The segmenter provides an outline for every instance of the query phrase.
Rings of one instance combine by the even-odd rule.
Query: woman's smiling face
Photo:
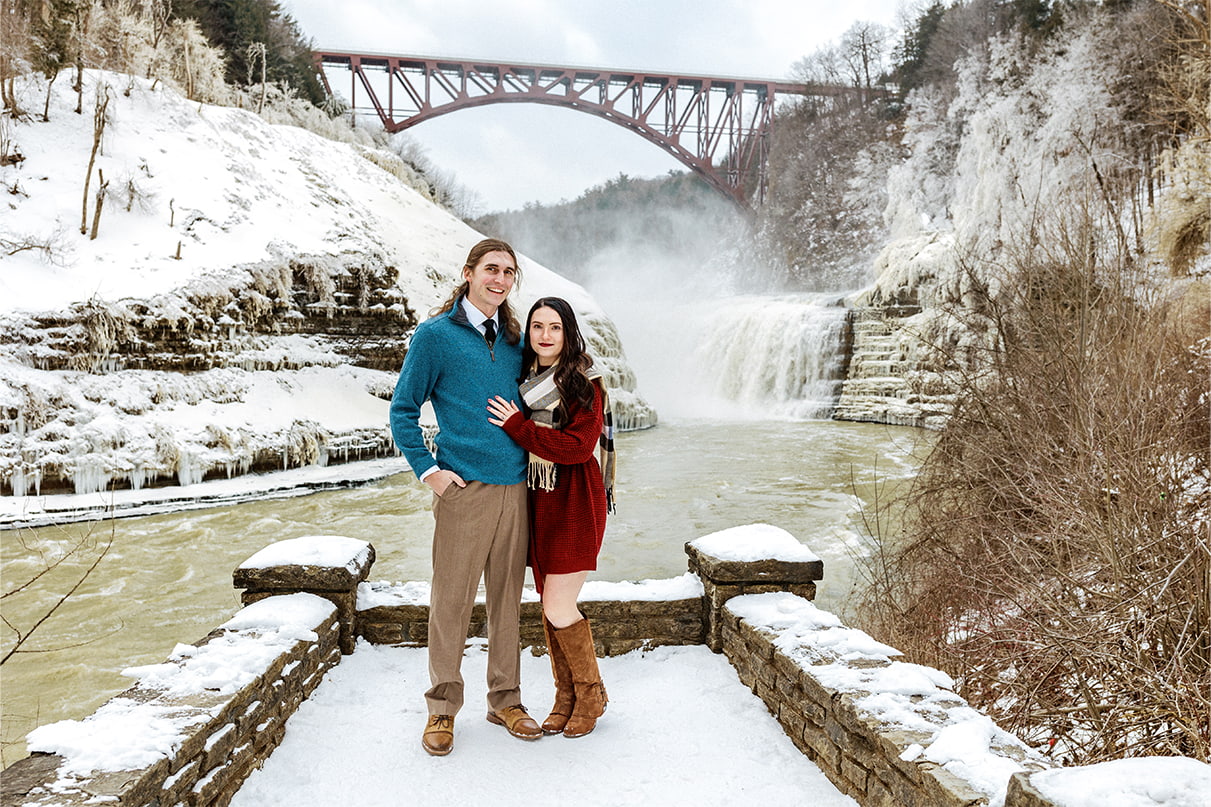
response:
[[[564,340],[563,322],[559,314],[551,308],[542,307],[532,311],[528,328],[527,341],[529,346],[537,356],[540,364],[545,367],[557,362],[563,350]]]

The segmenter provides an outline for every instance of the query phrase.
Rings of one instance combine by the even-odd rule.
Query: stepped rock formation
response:
[[[52,85],[50,122],[17,121],[12,132],[26,159],[0,168],[0,179],[10,191],[0,236],[52,244],[44,254],[30,249],[5,257],[0,277],[0,496],[93,492],[162,484],[193,484],[205,479],[395,455],[387,424],[388,402],[414,326],[455,287],[468,248],[483,237],[408,184],[414,177],[394,154],[267,123],[248,111],[189,102],[164,86],[99,71],[85,71],[86,96],[109,94],[109,119],[96,165],[130,192],[107,210],[96,240],[71,233],[80,219],[80,186],[94,141],[93,119],[71,113],[75,98],[66,81]],[[538,295],[566,297],[584,320],[585,335],[611,390],[620,429],[653,426],[656,414],[638,393],[613,323],[584,289],[520,255],[523,278],[513,303],[522,316]],[[22,90],[46,92],[34,79]]]

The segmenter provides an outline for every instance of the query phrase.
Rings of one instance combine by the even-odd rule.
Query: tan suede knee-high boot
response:
[[[557,629],[544,617],[544,628],[556,691],[554,704],[549,715],[542,724],[542,731],[547,734],[561,734],[573,712],[574,696],[574,688],[571,672],[564,653],[555,635]]]
[[[589,619],[583,618],[572,625],[553,631],[566,659],[571,674],[575,696],[572,714],[563,731],[565,737],[578,737],[590,733],[594,728],[597,720],[605,711],[609,699],[600,676]]]

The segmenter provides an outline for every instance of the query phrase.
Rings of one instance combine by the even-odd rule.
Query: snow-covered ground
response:
[[[373,443],[373,434],[384,435],[394,372],[355,367],[321,335],[254,333],[252,319],[288,309],[300,282],[331,299],[335,283],[360,271],[392,282],[377,313],[384,338],[401,340],[408,309],[421,319],[455,287],[467,251],[482,235],[414,190],[415,173],[393,153],[325,139],[300,128],[270,124],[247,110],[193,103],[162,84],[99,71],[85,73],[84,115],[75,114],[70,80],[53,84],[48,123],[32,117],[6,125],[24,160],[0,168],[5,194],[0,207],[0,238],[7,244],[46,244],[48,249],[0,250],[0,452],[0,478],[18,493],[38,494],[43,478],[62,474],[82,493],[106,489],[112,479],[138,487],[167,478],[188,486],[210,470],[241,474],[269,450],[323,465],[326,450]],[[112,372],[43,369],[51,352],[73,344],[99,354],[128,326],[182,331],[209,365],[201,372],[131,369]],[[632,378],[611,322],[584,289],[521,255],[523,282],[513,303],[523,313],[538,295],[563,295],[578,310],[607,379]],[[80,233],[82,199],[94,140],[94,99],[108,97],[107,123],[95,158],[87,204],[90,231],[101,175],[109,185],[96,240]],[[46,82],[25,76],[15,86],[25,108],[40,109]],[[639,398],[620,389],[613,396],[622,410]],[[119,320],[87,329],[80,322],[89,316]]]
[[[231,804],[244,807],[278,804],[384,806],[411,803],[437,805],[712,805],[735,804],[842,806],[855,805],[795,748],[761,701],[740,683],[727,660],[703,647],[663,648],[599,660],[610,696],[610,707],[591,734],[574,740],[555,735],[523,743],[486,721],[483,700],[486,653],[478,644],[467,651],[462,668],[468,691],[467,703],[455,722],[455,750],[445,758],[429,757],[419,742],[427,715],[422,692],[429,687],[425,650],[359,644],[356,652],[342,662],[290,720],[284,741],[264,767],[250,777]],[[533,717],[543,719],[553,697],[548,658],[522,653],[523,698]]]

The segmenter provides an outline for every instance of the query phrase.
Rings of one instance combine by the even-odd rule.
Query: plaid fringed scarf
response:
[[[557,365],[553,365],[542,372],[531,376],[520,384],[519,391],[531,413],[531,418],[538,426],[546,428],[561,428],[564,424],[556,422],[556,412],[560,403],[560,396],[554,378]],[[606,493],[608,512],[615,513],[614,487],[616,462],[612,413],[608,394],[603,381],[600,385],[603,407],[603,424],[599,444],[599,461]],[[529,452],[527,472],[527,484],[532,489],[553,490],[557,482],[557,467],[555,463]],[[587,377],[592,381],[601,381],[601,374],[590,372]]]

